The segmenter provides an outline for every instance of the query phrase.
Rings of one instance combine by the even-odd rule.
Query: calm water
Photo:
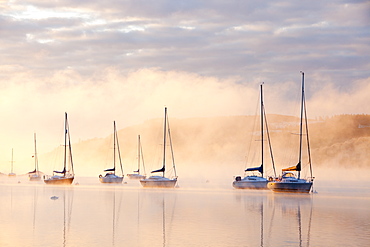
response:
[[[175,189],[143,189],[138,181],[126,180],[127,184],[115,186],[100,184],[97,178],[78,179],[79,185],[65,186],[55,186],[45,185],[41,182],[31,183],[25,178],[12,179],[3,177],[0,181],[0,246],[154,246],[309,246],[367,246],[370,242],[370,187],[342,186],[347,189],[316,185],[317,194],[307,195],[278,194],[268,191],[244,191],[234,190],[231,185],[216,187],[205,184],[200,187],[183,185]],[[59,197],[53,200],[53,196]]]

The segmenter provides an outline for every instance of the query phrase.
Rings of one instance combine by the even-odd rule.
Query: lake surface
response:
[[[99,183],[98,178],[77,178],[78,185],[64,186],[54,186],[46,185],[42,182],[29,182],[26,177],[8,178],[0,178],[0,246],[129,246],[291,246],[367,246],[370,242],[370,185],[354,185],[348,182],[348,186],[316,185],[315,189],[319,193],[303,195],[286,194],[267,191],[249,191],[232,189],[231,184],[218,186],[206,183],[197,185],[182,183],[180,188],[170,189],[145,189],[140,186],[139,181],[125,180],[126,184],[113,186]]]

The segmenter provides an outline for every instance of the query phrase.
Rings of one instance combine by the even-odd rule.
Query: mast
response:
[[[13,147],[12,149],[12,153],[11,166],[11,173],[13,173]]]
[[[170,126],[168,116],[167,114],[167,126],[169,139],[170,143],[171,153],[173,168],[174,173],[175,177],[177,177],[176,168],[175,166],[174,153],[172,144],[172,140],[170,130]]]
[[[138,142],[137,149],[137,173],[140,174],[140,135],[138,135],[137,138],[137,144]]]
[[[264,139],[263,130],[263,92],[262,94],[263,81],[260,86],[260,92],[261,104],[260,108],[261,122],[261,168],[262,166],[261,173],[262,178],[263,176],[263,172],[264,156],[264,142],[263,137]]]
[[[65,175],[67,171],[66,168],[66,160],[67,144],[66,140],[68,137],[68,147],[70,158],[70,167],[72,171],[72,176],[74,176],[74,169],[73,165],[72,150],[69,130],[69,126],[67,117],[67,113],[65,113],[66,118],[65,125],[66,126],[65,129],[66,129],[65,132],[65,156],[64,161],[65,159],[64,170],[64,175]],[[70,174],[70,171],[67,172]]]
[[[141,154],[140,150],[141,144],[140,139],[140,135],[138,135],[138,166],[137,173],[140,174],[140,166]]]
[[[166,151],[166,136],[167,132],[166,134],[167,122],[167,107],[165,107],[164,125],[164,135],[163,152],[163,165],[162,169],[163,175],[164,178],[165,171],[165,167]]]
[[[114,135],[113,133],[114,139],[114,148],[113,159],[113,163],[114,167],[113,170],[113,174],[115,174],[115,162],[116,158],[115,154],[116,156],[116,150],[115,152],[116,148],[116,129],[115,120],[114,122]]]
[[[144,172],[144,174],[146,174],[144,160],[143,149],[141,143],[140,134],[139,136],[139,149],[140,155],[139,159],[140,159],[142,160],[142,164]],[[139,170],[138,168],[138,173],[140,174]],[[140,167],[140,162],[139,165]]]
[[[34,139],[35,153],[35,171],[38,175],[38,160],[37,155],[36,140],[36,133],[34,133]]]
[[[297,167],[298,173],[298,179],[300,179],[301,166],[302,150],[302,132],[303,122],[304,98],[304,72],[302,71],[300,71],[302,75],[302,89],[301,102],[301,106],[300,123],[300,137],[299,154],[299,159]]]
[[[114,123],[115,133],[115,137],[117,148],[118,156],[120,164],[122,178],[124,176],[123,173],[123,169],[121,157],[120,153],[120,149],[119,145],[118,136],[115,124],[115,121]],[[115,172],[115,166],[114,168],[114,174]]]
[[[63,173],[65,177],[66,173],[66,165],[67,159],[66,161],[67,157],[67,135],[68,131],[67,124],[67,114],[65,111],[65,131],[64,146],[64,166]]]

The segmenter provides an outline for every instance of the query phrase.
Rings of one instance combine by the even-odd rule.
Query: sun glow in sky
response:
[[[33,133],[37,132],[40,139],[40,152],[48,152],[59,144],[64,113],[68,112],[75,141],[110,135],[110,124],[114,120],[122,127],[143,122],[148,119],[161,117],[164,104],[170,109],[171,116],[178,118],[254,114],[254,104],[260,82],[265,82],[266,105],[270,104],[269,113],[291,114],[289,105],[296,100],[296,94],[299,90],[300,76],[299,71],[305,70],[307,99],[311,116],[316,117],[347,113],[370,113],[368,94],[370,90],[370,3],[366,1],[327,1],[321,2],[303,1],[222,1],[210,2],[188,1],[72,1],[15,0],[0,2],[0,111],[3,131],[0,143],[0,161],[7,165],[12,147],[17,155],[27,158],[33,149]]]

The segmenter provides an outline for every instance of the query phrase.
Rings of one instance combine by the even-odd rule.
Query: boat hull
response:
[[[100,177],[99,179],[101,183],[114,183],[119,184],[117,183],[122,183],[123,179],[123,177],[115,176],[106,176],[104,177]]]
[[[41,176],[34,175],[30,175],[29,178],[30,181],[40,181],[41,180]]]
[[[147,179],[141,179],[140,182],[143,187],[152,188],[174,188],[177,182],[177,178],[173,179],[170,179],[162,177],[150,177]]]
[[[147,177],[145,175],[137,174],[127,174],[128,178],[131,179],[137,180],[144,179]]]
[[[234,181],[233,183],[233,187],[236,189],[244,189],[261,190],[266,190],[268,189],[267,186],[268,181],[254,181],[243,180],[239,181]]]
[[[53,175],[53,177],[46,179],[44,179],[44,181],[46,184],[55,185],[68,185],[72,184],[72,183],[74,179],[74,177],[54,177]]]
[[[280,192],[299,193],[309,193],[311,189],[313,183],[311,182],[306,181],[302,182],[288,182],[272,181],[274,182],[269,182],[267,185],[268,189],[269,189],[275,192]]]

